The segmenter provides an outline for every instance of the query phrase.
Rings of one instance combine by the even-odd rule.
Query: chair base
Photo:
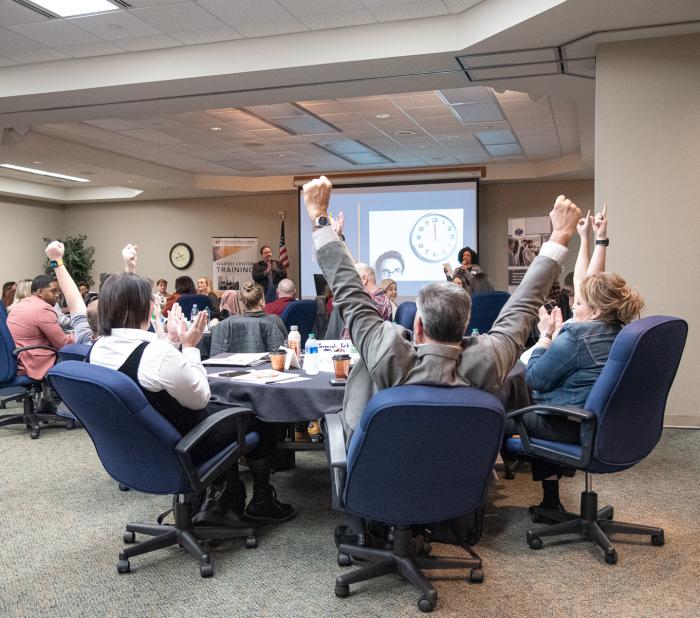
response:
[[[423,612],[431,612],[437,606],[437,592],[421,570],[470,568],[469,580],[475,583],[483,582],[482,559],[469,547],[465,547],[470,554],[471,558],[430,557],[430,545],[421,540],[417,542],[412,538],[412,532],[410,526],[398,526],[394,529],[392,549],[377,549],[354,544],[342,543],[338,546],[339,556],[353,557],[368,563],[350,573],[336,577],[335,594],[339,597],[348,597],[350,592],[349,585],[391,573],[399,573],[419,590],[421,594],[418,600],[418,608]],[[352,564],[348,558],[347,565]]]
[[[130,573],[130,558],[174,545],[183,547],[200,562],[200,575],[205,578],[213,576],[214,570],[211,557],[200,542],[215,540],[226,540],[234,538],[245,538],[247,549],[257,547],[256,529],[250,526],[232,527],[201,526],[193,525],[189,504],[176,495],[173,501],[174,524],[155,524],[127,523],[123,541],[130,544],[135,542],[135,533],[143,534],[152,537],[137,544],[126,547],[119,554],[117,569],[119,574]]]
[[[583,491],[581,495],[581,514],[556,511],[539,507],[532,508],[533,521],[548,519],[559,523],[533,529],[529,529],[527,533],[527,543],[533,549],[541,549],[543,545],[542,538],[557,536],[565,534],[576,534],[583,535],[583,540],[591,541],[597,545],[603,550],[606,564],[616,564],[619,555],[606,534],[617,532],[628,534],[650,535],[652,545],[664,545],[664,532],[662,528],[622,522],[613,520],[613,506],[607,506],[598,510],[598,497],[596,493],[591,491]]]
[[[40,437],[41,426],[49,424],[53,426],[71,429],[75,428],[75,420],[52,413],[36,412],[41,401],[42,388],[39,384],[31,387],[20,395],[13,396],[12,399],[16,401],[23,399],[23,409],[22,413],[0,416],[0,427],[17,424],[24,424],[27,428],[31,430],[30,435],[31,439],[36,439]],[[10,398],[5,398],[3,403],[10,400]]]

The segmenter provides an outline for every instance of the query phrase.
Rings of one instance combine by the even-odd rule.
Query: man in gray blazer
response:
[[[304,185],[303,192],[307,212],[313,223],[313,237],[317,260],[333,292],[334,305],[349,328],[351,337],[361,359],[351,371],[345,393],[342,416],[347,441],[360,420],[367,402],[379,390],[405,384],[419,384],[449,386],[472,386],[494,393],[499,389],[517,360],[549,290],[560,272],[560,265],[568,252],[567,247],[581,215],[580,209],[563,195],[558,197],[550,215],[553,227],[550,241],[544,244],[517,290],[513,294],[488,333],[463,339],[471,308],[470,298],[466,291],[448,282],[431,283],[422,289],[416,299],[417,311],[414,323],[414,343],[407,340],[403,328],[382,319],[363,287],[352,257],[334,232],[327,215],[332,185],[324,176]]]

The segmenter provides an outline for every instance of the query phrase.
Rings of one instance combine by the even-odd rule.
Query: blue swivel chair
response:
[[[577,533],[603,548],[606,564],[616,564],[618,556],[606,533],[617,532],[650,536],[653,545],[664,545],[664,532],[661,528],[614,521],[611,505],[598,510],[598,496],[592,489],[591,475],[620,472],[638,463],[651,452],[661,437],[666,400],[677,371],[687,336],[687,323],[681,319],[663,316],[653,316],[634,321],[623,328],[612,346],[608,360],[590,393],[583,409],[566,406],[535,405],[510,413],[516,420],[520,437],[509,439],[506,446],[510,452],[553,462],[585,472],[585,490],[581,493],[581,514],[557,512],[536,507],[533,519],[547,518],[561,523],[527,530],[527,542],[532,549],[540,549],[543,545],[542,538]],[[523,414],[535,410],[541,413],[578,418],[581,423],[581,446],[531,438],[522,421]]]
[[[367,561],[360,568],[336,579],[335,594],[340,597],[349,596],[349,585],[394,572],[400,573],[421,591],[418,607],[427,613],[435,608],[438,593],[420,570],[470,568],[470,581],[483,581],[482,561],[471,549],[471,558],[463,559],[432,557],[429,546],[416,542],[412,534],[412,525],[445,521],[473,511],[485,501],[492,469],[500,447],[505,419],[503,405],[495,396],[473,388],[405,385],[381,391],[370,400],[346,451],[342,425],[338,414],[325,415],[331,471],[333,508],[362,521],[382,522],[393,527],[393,545],[388,549],[366,547],[363,533],[357,537],[357,543],[340,543],[338,561],[341,566],[350,565],[352,557]]]
[[[61,362],[69,360],[84,361],[92,346],[86,344],[72,343],[73,344],[68,344],[62,347],[58,350],[58,360]]]
[[[499,313],[510,297],[510,293],[503,291],[491,291],[487,292],[475,293],[471,296],[472,304],[470,318],[465,334],[469,335],[475,327],[481,333],[487,333],[491,328]]]
[[[222,422],[237,414],[252,415],[251,410],[235,407],[220,411],[206,418],[185,436],[180,435],[166,419],[150,406],[139,387],[126,375],[108,368],[77,361],[68,361],[57,364],[48,374],[48,380],[69,408],[84,425],[94,444],[104,468],[119,483],[134,490],[155,494],[172,494],[175,525],[128,523],[123,539],[129,546],[120,551],[117,566],[118,573],[130,572],[130,558],[178,544],[199,560],[201,577],[210,577],[214,573],[211,558],[200,542],[216,539],[246,538],[246,548],[256,547],[255,529],[251,527],[226,527],[198,526],[192,523],[192,508],[197,496],[223,472],[235,465],[242,451],[255,447],[259,438],[256,432],[247,433],[218,453],[213,453],[206,461],[194,462],[191,453],[208,434],[215,432]],[[152,537],[135,545],[135,532]]]
[[[292,325],[297,325],[301,336],[301,345],[303,349],[309,334],[314,331],[312,329],[316,319],[317,305],[315,300],[297,300],[289,303],[280,316],[288,332]]]
[[[47,346],[28,346],[16,348],[6,322],[7,314],[4,305],[0,304],[0,408],[5,408],[6,403],[13,401],[23,401],[23,413],[4,415],[0,416],[0,426],[23,424],[31,430],[30,437],[36,440],[40,435],[40,429],[42,425],[49,427],[48,423],[61,422],[59,426],[73,429],[74,421],[52,413],[39,412],[43,389],[43,381],[35,380],[25,375],[17,375],[17,359],[21,353],[34,349],[45,349],[57,353],[54,348]]]
[[[416,307],[416,303],[412,301],[405,301],[400,304],[397,309],[395,319],[396,323],[409,330],[409,331],[413,331],[413,325],[417,309]]]

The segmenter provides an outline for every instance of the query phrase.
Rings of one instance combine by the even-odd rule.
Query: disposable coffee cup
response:
[[[274,371],[284,372],[285,366],[286,354],[286,350],[275,350],[277,351],[270,352],[270,356],[272,368]]]
[[[350,367],[350,362],[351,358],[349,354],[337,354],[332,357],[334,370],[336,379],[343,379],[347,378],[349,373]]]

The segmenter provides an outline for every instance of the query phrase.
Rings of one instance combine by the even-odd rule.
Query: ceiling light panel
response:
[[[453,104],[453,108],[457,115],[461,118],[463,122],[469,123],[486,122],[493,122],[503,120],[503,116],[501,112],[500,108],[496,102],[480,102],[476,103]]]
[[[484,145],[512,144],[517,142],[517,141],[511,130],[500,130],[498,131],[479,131],[474,134],[479,141]]]
[[[523,153],[522,149],[519,144],[516,143],[512,144],[488,145],[484,146],[489,153],[493,157],[509,156],[522,155]]]
[[[297,104],[289,103],[255,106],[242,109],[290,133],[298,135],[311,135],[336,133],[340,130]]]
[[[69,1],[63,0],[24,0],[29,6],[34,5],[51,13],[60,17],[71,17],[101,13],[118,10],[119,8],[107,0],[73,0]]]
[[[29,168],[6,163],[1,163],[0,167],[26,173],[38,175],[53,178],[83,183],[91,181],[88,179],[72,176],[51,172],[34,168]]]
[[[317,145],[322,148],[343,159],[355,165],[365,165],[389,163],[394,163],[394,161],[357,140],[344,139],[319,143]]]

